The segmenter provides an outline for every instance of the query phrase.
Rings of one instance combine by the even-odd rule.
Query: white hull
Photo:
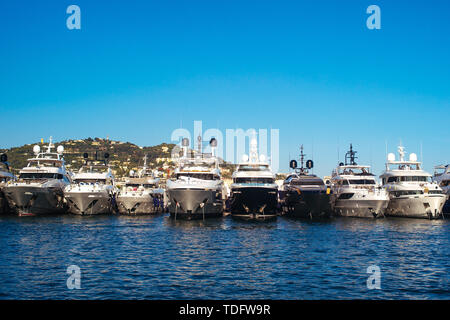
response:
[[[65,198],[68,205],[68,212],[73,214],[82,215],[89,215],[108,214],[113,212],[112,203],[112,198],[109,193],[103,192],[65,192]]]
[[[437,218],[442,217],[442,211],[444,204],[446,200],[446,196],[442,194],[434,194],[432,195],[415,195],[396,197],[392,197],[389,203],[388,207],[386,211],[386,215],[390,216],[401,217],[420,218],[433,219]]]
[[[131,196],[122,195],[124,196],[119,195],[117,198],[117,204],[118,210],[120,214],[132,215],[151,214],[162,212],[162,208],[156,208],[153,199],[149,194],[145,194],[140,196]]]
[[[356,200],[346,199],[344,200],[336,200],[333,204],[333,209],[336,215],[340,216],[353,217],[363,217],[372,218],[383,217],[388,206],[389,200],[362,200],[360,199]]]

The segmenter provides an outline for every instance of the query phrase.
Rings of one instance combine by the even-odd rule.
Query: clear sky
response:
[[[390,152],[395,152],[400,139],[408,152],[419,152],[422,143],[425,168],[431,172],[433,165],[450,162],[450,1],[381,1],[377,0],[331,1],[196,0],[182,1],[97,1],[91,0],[25,1],[0,1],[0,114],[1,124],[0,147],[9,147],[34,142],[52,135],[56,141],[69,138],[104,137],[146,145],[169,142],[172,131],[181,126],[193,131],[193,120],[203,120],[203,129],[276,128],[280,130],[280,171],[288,171],[289,156],[298,155],[299,145],[303,143],[308,157],[314,157],[316,174],[328,175],[338,162],[338,148],[341,160],[351,141],[359,154],[361,163],[372,164],[377,175],[384,168],[386,143]],[[81,30],[68,30],[66,9],[71,3],[81,7]],[[366,7],[376,3],[381,9],[381,30],[368,30]]]

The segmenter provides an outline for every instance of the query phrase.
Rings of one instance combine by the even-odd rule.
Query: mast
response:
[[[345,158],[345,165],[356,165],[355,159],[357,159],[356,155],[357,151],[353,151],[352,144],[350,144],[350,150],[346,153]]]
[[[300,148],[300,161],[301,165],[299,169],[299,173],[302,174],[307,174],[308,172],[308,170],[304,168],[304,158],[306,155],[305,153],[304,155],[303,149],[304,151],[303,143]]]

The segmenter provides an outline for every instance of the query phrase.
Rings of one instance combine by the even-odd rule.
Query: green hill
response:
[[[87,152],[92,160],[97,152],[98,159],[103,159],[104,153],[109,152],[109,162],[116,177],[127,176],[130,170],[137,170],[139,166],[143,166],[143,158],[147,153],[147,163],[150,168],[159,169],[163,167],[173,169],[174,164],[171,160],[171,152],[175,145],[164,143],[155,146],[141,147],[129,142],[125,142],[110,140],[99,138],[88,138],[77,140],[69,140],[58,142],[52,142],[55,146],[54,152],[56,152],[56,147],[60,145],[64,145],[64,156],[67,168],[72,171],[77,171],[84,164],[83,154]],[[8,161],[15,174],[21,169],[27,165],[27,159],[33,158],[33,145],[39,145],[42,149],[48,145],[48,141],[44,141],[44,145],[40,141],[38,142],[8,149],[0,149],[0,153],[6,153],[8,157]],[[228,163],[221,164],[222,174],[225,178],[230,177],[235,167]]]
[[[175,145],[163,143],[159,145],[147,147],[140,147],[132,143],[95,138],[88,138],[80,140],[70,140],[58,142],[54,142],[55,147],[62,145],[64,146],[64,157],[68,168],[73,171],[79,170],[83,163],[83,154],[87,152],[90,158],[94,158],[96,151],[99,159],[103,159],[104,153],[108,152],[110,155],[109,161],[112,168],[116,173],[117,176],[122,176],[128,174],[129,170],[135,169],[143,164],[143,159],[146,153],[148,157],[148,165],[153,168],[158,168],[165,163],[170,164],[171,151]],[[45,140],[43,144],[38,142],[8,149],[0,149],[0,153],[6,153],[8,156],[8,161],[16,174],[22,168],[27,165],[27,159],[33,157],[33,145],[39,145],[41,149],[49,144]]]

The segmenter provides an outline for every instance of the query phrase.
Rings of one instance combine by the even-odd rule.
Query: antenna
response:
[[[52,140],[52,136],[50,136],[49,141],[48,150],[47,148],[47,153],[51,153],[51,148],[54,147],[52,143],[53,139]]]
[[[385,139],[385,156],[387,159],[388,150],[388,146],[387,139]]]
[[[421,139],[420,146],[421,159],[422,165],[423,163],[423,144]]]
[[[301,166],[300,168],[302,172],[304,168],[303,164],[304,166],[304,158],[303,147],[303,143],[300,148],[301,154],[300,152],[300,157]]]
[[[355,159],[359,158],[357,157],[356,156],[357,151],[353,151],[352,144],[350,144],[350,149],[345,155],[345,165],[356,165]]]

